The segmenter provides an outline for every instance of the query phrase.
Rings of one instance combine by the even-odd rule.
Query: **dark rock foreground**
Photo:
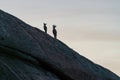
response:
[[[86,58],[80,55],[76,52],[71,49],[63,43],[58,40],[56,40],[47,34],[46,34],[40,30],[27,24],[15,17],[1,10],[0,11],[0,80],[120,80],[120,79],[117,75],[106,69],[92,62]]]

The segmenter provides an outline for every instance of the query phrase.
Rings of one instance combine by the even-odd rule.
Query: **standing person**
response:
[[[56,25],[53,25],[53,34],[55,39],[57,39],[57,30],[55,29],[56,27]]]
[[[44,23],[43,24],[44,26],[43,27],[46,34],[47,34],[47,26],[46,25],[48,24]]]

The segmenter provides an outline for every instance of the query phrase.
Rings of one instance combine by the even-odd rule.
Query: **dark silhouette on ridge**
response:
[[[57,39],[57,30],[55,29],[56,27],[56,25],[53,25],[53,34],[55,39]]]
[[[17,18],[5,12],[0,10],[0,80],[120,80],[120,77],[116,75],[116,74],[105,68],[91,61],[78,53],[59,40],[57,40],[53,38],[49,35],[46,35],[46,33],[32,26],[31,26]]]
[[[48,24],[44,23],[43,22],[44,27],[43,25],[45,33],[47,34],[47,26],[46,25]]]

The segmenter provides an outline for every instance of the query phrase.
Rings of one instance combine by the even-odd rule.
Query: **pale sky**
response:
[[[55,24],[57,25],[58,35],[59,40],[63,41],[65,43],[70,47],[84,56],[96,63],[107,68],[115,73],[120,76],[120,0],[0,0],[0,9],[1,9],[21,19],[27,23],[42,30],[43,30],[43,22],[47,22],[49,30],[48,31],[49,34],[52,35],[52,25]]]

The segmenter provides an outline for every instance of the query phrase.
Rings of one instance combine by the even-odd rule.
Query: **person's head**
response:
[[[46,25],[46,23],[42,23],[44,24],[45,27]]]
[[[56,25],[53,25],[53,28],[56,28]]]

